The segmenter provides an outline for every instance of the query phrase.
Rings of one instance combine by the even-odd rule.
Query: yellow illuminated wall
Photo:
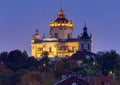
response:
[[[34,56],[36,58],[41,58],[42,56],[41,55],[43,51],[46,51],[50,54],[48,55],[51,59],[51,57],[55,57],[55,56],[59,57],[63,57],[68,56],[69,57],[74,53],[79,50],[79,42],[43,42],[39,43],[33,43],[31,44],[32,56]]]
[[[59,43],[53,42],[46,42],[44,43],[37,43],[39,44],[36,43],[31,45],[32,47],[31,46],[32,50],[31,48],[32,52],[32,56],[39,58],[40,58],[43,51],[47,51],[49,53],[49,57],[53,57],[56,56],[57,52],[57,44]]]

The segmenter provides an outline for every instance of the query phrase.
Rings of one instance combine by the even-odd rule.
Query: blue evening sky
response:
[[[4,0],[0,0],[0,52],[6,51],[10,51],[16,49],[25,50],[30,54],[31,49],[30,47],[31,37],[34,33],[35,29],[38,28],[40,32],[41,36],[45,33],[47,37],[49,33],[49,24],[50,20],[55,20],[60,9],[60,2],[62,1],[62,7],[68,20],[72,20],[74,24],[74,37],[77,37],[78,34],[81,34],[84,23],[84,20],[87,24],[89,34],[90,33],[92,33],[93,37],[93,47],[92,45],[93,52],[104,51],[108,51],[112,49],[116,50],[119,54],[120,52],[120,0]]]

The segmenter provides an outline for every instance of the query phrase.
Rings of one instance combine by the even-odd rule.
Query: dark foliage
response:
[[[111,71],[114,73],[115,73],[119,70],[120,64],[119,66],[120,61],[120,57],[119,56],[116,52],[117,51],[111,50],[113,51],[108,52],[110,51],[105,52],[101,52],[97,53],[96,59],[98,67],[98,69],[101,73],[101,74],[105,75],[109,75],[110,70]]]
[[[28,77],[31,76],[30,78],[34,78],[28,73],[34,72],[33,73],[35,72],[35,74],[37,77],[36,72],[41,72],[47,74],[45,73],[55,74],[53,75],[57,78],[59,78],[63,75],[70,74],[75,74],[83,76],[90,76],[105,75],[109,75],[109,72],[112,71],[112,73],[116,74],[118,82],[120,79],[119,75],[120,73],[120,58],[116,51],[111,50],[113,51],[102,52],[98,52],[95,57],[87,59],[81,60],[83,61],[78,63],[75,59],[75,61],[73,60],[65,59],[53,62],[54,61],[50,61],[50,60],[48,57],[48,52],[46,52],[46,51],[42,53],[42,59],[39,60],[39,61],[33,57],[30,57],[28,56],[26,51],[23,51],[23,52],[19,50],[14,50],[9,52],[4,52],[0,53],[0,85],[19,85],[19,84],[17,84],[21,82],[21,78],[23,78],[23,79],[21,84],[24,83],[24,78],[25,76],[26,81]],[[26,76],[24,75],[27,74]],[[44,74],[43,76],[45,76]]]
[[[33,70],[38,68],[38,63],[36,59],[32,57],[28,57],[27,53],[25,52],[27,51],[23,51],[23,52],[19,50],[14,50],[8,53],[6,52],[1,53],[0,56],[0,61],[4,63],[8,69],[10,69],[14,71],[19,71],[21,69],[27,69],[32,70],[33,68]]]

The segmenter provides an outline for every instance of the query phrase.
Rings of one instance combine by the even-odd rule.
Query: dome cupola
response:
[[[58,14],[58,16],[56,20],[52,22],[51,20],[50,22],[50,26],[49,24],[50,28],[63,27],[73,28],[73,24],[72,21],[67,20],[65,14],[64,16],[64,11],[61,9]]]

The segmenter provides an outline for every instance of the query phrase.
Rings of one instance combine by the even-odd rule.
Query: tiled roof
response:
[[[87,59],[89,58],[87,57],[92,58],[97,54],[87,51],[78,51],[69,58],[72,60],[82,60]]]
[[[53,85],[73,85],[71,84],[76,83],[78,85],[88,85],[88,83],[81,78],[76,76],[70,76],[66,78],[65,78],[58,82]]]

